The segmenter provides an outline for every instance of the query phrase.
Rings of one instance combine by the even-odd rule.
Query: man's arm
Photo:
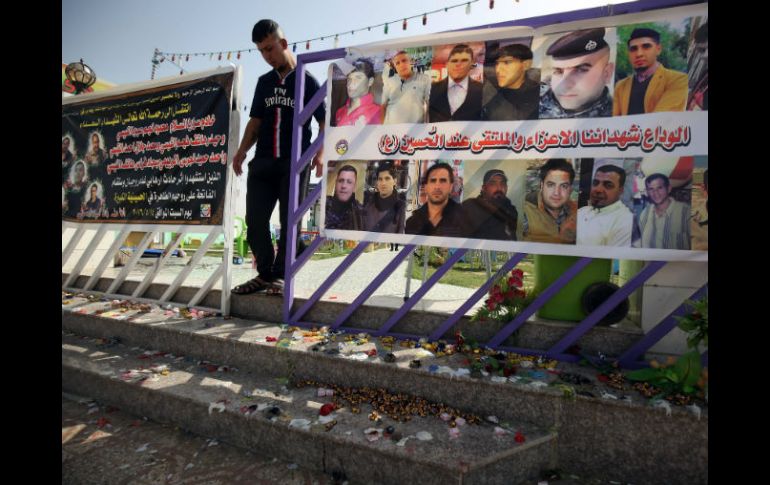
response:
[[[243,137],[239,147],[233,159],[233,169],[237,176],[242,175],[242,165],[246,157],[248,150],[257,143],[262,120],[258,118],[251,117],[245,129]]]
[[[686,74],[673,71],[668,71],[671,78],[665,87],[662,95],[656,104],[653,112],[680,111],[684,111],[686,103],[688,88],[688,79]]]
[[[322,160],[323,154],[323,144],[321,144],[318,151],[314,157],[311,163],[311,168],[316,168],[316,177],[322,177],[323,164]],[[319,127],[318,137],[323,137],[324,133],[325,121],[323,120],[318,121]]]

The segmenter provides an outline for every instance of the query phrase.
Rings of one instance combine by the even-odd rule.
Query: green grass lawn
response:
[[[476,251],[471,258],[467,256],[475,252],[469,251],[466,256],[466,262],[458,262],[441,278],[440,283],[470,288],[477,288],[484,284],[488,278],[485,265],[479,256],[480,251]],[[524,272],[524,289],[529,292],[534,285],[533,256],[529,254],[516,266]],[[497,258],[492,264],[492,275],[509,259],[508,253],[496,252]],[[423,280],[423,263],[415,258],[411,278]],[[426,279],[434,274],[438,266],[428,264]]]

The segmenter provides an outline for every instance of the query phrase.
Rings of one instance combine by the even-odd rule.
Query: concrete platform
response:
[[[333,399],[317,397],[317,387],[289,388],[283,380],[261,374],[230,368],[220,373],[221,366],[201,365],[194,359],[117,344],[105,345],[100,340],[67,334],[62,337],[62,385],[64,389],[94,397],[135,413],[141,413],[160,422],[172,423],[194,432],[327,473],[342,472],[355,483],[420,483],[431,484],[462,483],[495,484],[518,483],[537,476],[540,470],[552,467],[555,434],[529,425],[512,424],[508,430],[495,432],[495,425],[483,421],[451,428],[437,416],[415,417],[407,422],[396,422],[384,415],[379,425],[370,419],[371,406],[362,403],[355,414],[356,405],[342,407],[326,417],[333,425],[318,416],[320,407]],[[396,439],[381,436],[388,426],[393,426]],[[526,442],[518,443],[514,437],[516,430],[526,436]],[[450,430],[456,430],[457,437],[450,436]]]
[[[62,452],[61,485],[102,485],[106,483],[188,485],[193,483],[203,485],[247,483],[265,485],[340,485],[343,478],[304,469],[296,464],[246,450],[186,431],[172,424],[162,424],[82,396],[62,393]]]
[[[642,330],[630,324],[619,328],[595,327],[585,334],[578,342],[585,353],[594,354],[600,351],[610,357],[619,356],[643,336]],[[532,317],[518,332],[504,341],[504,345],[546,350],[559,341],[575,327],[575,323],[549,320]],[[277,323],[283,323],[282,306],[284,301],[281,297],[254,294],[250,295],[231,295],[231,312],[233,316],[249,320]],[[463,301],[447,301],[440,305],[442,311],[411,310],[390,330],[398,333],[428,335],[445,321]],[[372,331],[377,330],[404,302],[393,297],[385,306],[365,305],[356,310],[345,323],[343,327]],[[465,336],[482,342],[490,339],[503,325],[496,322],[475,322],[466,314],[444,334],[444,338],[453,339],[456,331],[461,331]],[[349,302],[321,300],[315,304],[301,320],[329,326],[348,306]],[[181,287],[171,299],[171,303],[184,304],[196,294],[199,288]],[[221,298],[220,290],[211,290],[201,303],[203,307],[218,308]],[[155,282],[147,288],[146,298],[157,299],[163,295],[168,285]],[[136,281],[126,281],[116,290],[119,294],[130,295],[140,283]],[[106,291],[112,282],[111,278],[100,278],[93,291]],[[308,298],[296,297],[292,311],[298,310]],[[88,278],[81,275],[74,284],[75,288],[84,286]],[[67,278],[63,273],[62,280]]]
[[[63,300],[62,327],[64,331],[101,339],[104,346],[119,339],[122,343],[237,367],[241,373],[292,382],[309,379],[334,385],[380,388],[421,397],[482,416],[496,415],[501,423],[510,422],[526,429],[540,429],[556,433],[549,460],[555,460],[560,468],[579,473],[635,483],[671,483],[707,483],[708,409],[701,404],[700,417],[693,410],[675,406],[669,416],[664,409],[655,408],[636,391],[610,389],[597,381],[595,369],[553,362],[518,361],[516,373],[507,379],[490,375],[476,379],[468,376],[468,354],[438,356],[424,349],[407,347],[364,336],[327,335],[254,320],[211,318],[189,320],[160,310],[133,313],[131,309],[111,309],[110,302],[88,302],[84,299]],[[581,374],[587,382],[582,385],[566,385],[559,377],[562,373]],[[91,390],[97,391],[122,384],[102,376],[102,382]],[[280,299],[264,296],[266,305],[278,306]],[[396,363],[384,362],[384,355],[394,353]],[[417,359],[421,362],[420,368],[410,368],[410,362]],[[70,378],[67,382],[81,382]]]

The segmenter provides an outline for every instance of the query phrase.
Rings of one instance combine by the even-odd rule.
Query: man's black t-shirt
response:
[[[295,93],[295,71],[293,70],[282,80],[276,70],[272,70],[259,78],[256,88],[249,116],[262,119],[256,152],[256,157],[273,158],[289,158],[291,151],[292,128],[294,111]],[[310,74],[305,72],[305,89],[304,104],[305,107],[319,88],[317,80]],[[310,144],[311,133],[310,126],[310,119],[302,129],[302,148],[303,152]],[[319,123],[325,120],[325,108],[323,102],[315,112],[314,116]]]

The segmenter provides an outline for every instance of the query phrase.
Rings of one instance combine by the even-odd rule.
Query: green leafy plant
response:
[[[673,395],[677,394],[692,395],[696,393],[702,373],[701,358],[697,350],[693,350],[682,355],[672,364],[668,366],[661,366],[654,362],[651,367],[629,372],[625,378],[634,381],[646,382],[661,390],[663,395]]]
[[[708,298],[707,296],[699,300],[689,300],[685,303],[693,310],[688,314],[681,317],[676,317],[680,329],[688,333],[687,344],[690,349],[697,349],[701,343],[708,349]]]
[[[515,269],[511,271],[510,276],[504,276],[498,279],[489,290],[488,297],[484,302],[484,306],[478,309],[473,317],[473,321],[481,321],[492,320],[507,323],[514,318],[530,304],[535,298],[534,294],[527,295],[525,290],[522,289],[523,285],[523,272],[519,269]]]

